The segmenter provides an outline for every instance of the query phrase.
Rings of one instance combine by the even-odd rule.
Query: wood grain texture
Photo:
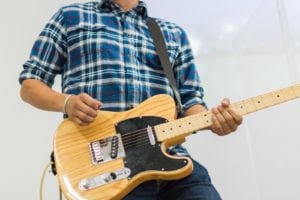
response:
[[[71,199],[86,199],[90,200],[103,199],[119,199],[125,195],[138,185],[147,180],[156,179],[177,179],[186,176],[192,172],[192,161],[186,168],[177,170],[173,172],[151,171],[147,171],[139,174],[130,180],[125,179],[89,190],[83,191],[78,188],[79,182],[84,179],[97,176],[101,174],[124,168],[124,164],[122,159],[118,159],[102,164],[96,166],[92,164],[89,149],[89,143],[104,138],[115,135],[115,124],[126,119],[141,116],[159,116],[171,121],[176,118],[176,108],[173,99],[166,95],[157,95],[144,102],[137,107],[126,112],[115,112],[99,111],[97,118],[93,123],[87,126],[80,126],[68,119],[64,120],[57,129],[54,140],[54,153],[56,165],[60,186],[66,198]],[[162,145],[163,152],[171,143],[166,143]]]
[[[54,153],[59,182],[64,195],[69,199],[80,199],[97,200],[120,199],[137,186],[143,182],[148,180],[157,179],[169,180],[183,178],[192,172],[192,161],[187,157],[188,163],[185,167],[180,169],[166,172],[162,171],[145,171],[136,175],[131,179],[123,179],[109,184],[84,191],[80,190],[78,186],[81,180],[124,168],[124,164],[123,159],[118,159],[102,164],[96,166],[92,164],[89,147],[89,143],[115,135],[115,124],[127,119],[144,116],[155,116],[165,118],[168,122],[154,126],[155,133],[158,141],[162,142],[161,149],[165,155],[174,159],[178,159],[178,157],[172,157],[166,154],[166,150],[169,146],[181,143],[185,141],[185,137],[194,132],[211,126],[211,111],[207,111],[180,119],[176,119],[176,108],[174,100],[169,95],[157,95],[150,98],[135,108],[125,112],[115,112],[99,111],[97,118],[94,122],[87,126],[80,126],[67,119],[63,121],[57,129],[54,140]],[[229,105],[242,115],[250,113],[300,97],[300,84],[292,86],[254,97]]]

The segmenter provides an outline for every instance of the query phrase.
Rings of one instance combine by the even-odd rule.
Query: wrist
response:
[[[64,101],[63,108],[63,113],[66,114],[67,114],[67,106],[70,99],[70,98],[74,95],[70,94],[68,95],[67,95]]]

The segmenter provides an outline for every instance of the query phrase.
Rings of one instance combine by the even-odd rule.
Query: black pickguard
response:
[[[144,130],[142,134],[140,130],[143,130],[150,126],[152,127],[159,124],[164,123],[168,120],[160,117],[144,116],[146,117],[140,117],[128,119],[120,122],[116,126],[116,131],[122,135],[122,140],[126,141],[125,137],[128,137],[128,133],[130,136],[130,138],[136,138],[127,143],[123,143],[125,151],[126,157],[124,158],[125,166],[131,169],[131,178],[137,174],[141,172],[151,170],[166,171],[171,171],[182,168],[188,163],[185,158],[179,159],[173,159],[166,156],[162,153],[161,148],[161,143],[159,143],[155,136],[155,145],[151,145],[149,141],[144,141],[148,139],[148,135]],[[143,136],[140,135],[143,134]],[[143,142],[140,141],[143,140]]]

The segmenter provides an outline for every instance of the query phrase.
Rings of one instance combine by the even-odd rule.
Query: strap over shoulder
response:
[[[165,41],[163,35],[159,26],[155,20],[154,18],[148,17],[147,21],[147,25],[149,29],[152,38],[158,55],[165,73],[170,83],[176,98],[177,108],[178,113],[181,113],[183,107],[181,101],[179,90],[178,90],[171,63],[170,62],[168,53]]]

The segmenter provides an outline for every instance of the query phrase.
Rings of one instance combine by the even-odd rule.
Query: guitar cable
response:
[[[48,169],[50,166],[53,166],[54,162],[49,162],[44,169],[42,175],[40,182],[40,200],[43,200],[43,193],[44,181],[46,173]],[[62,193],[60,187],[59,188],[59,200],[62,200]],[[51,170],[50,170],[47,172],[51,172]]]

